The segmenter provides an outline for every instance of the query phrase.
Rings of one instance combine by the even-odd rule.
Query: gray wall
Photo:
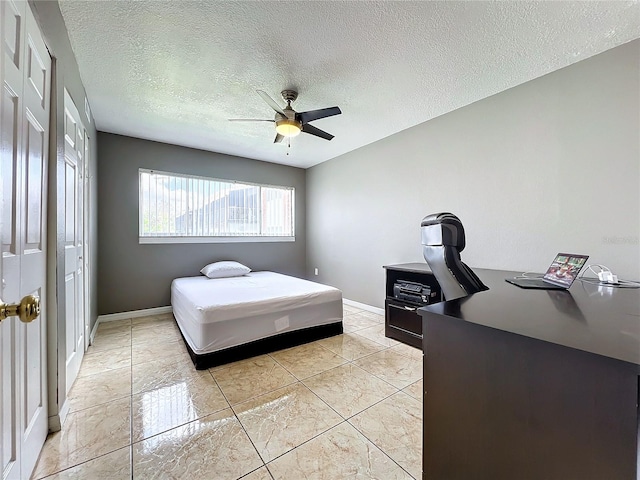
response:
[[[640,81],[640,41],[635,41],[432,120],[307,170],[307,264],[309,277],[341,288],[346,298],[382,308],[384,300],[384,264],[423,261],[419,230],[420,221],[426,214],[449,210],[461,217],[467,236],[467,247],[462,254],[463,261],[473,267],[543,272],[558,251],[591,254],[590,263],[605,264],[624,279],[640,279]],[[317,266],[320,276],[312,276]]]
[[[305,211],[305,170],[298,168],[280,165],[100,132],[98,142],[100,160],[98,169],[99,187],[98,195],[100,248],[99,253],[99,287],[98,308],[100,315],[170,305],[170,283],[176,277],[199,275],[199,270],[208,263],[221,260],[235,260],[245,264],[254,270],[269,270],[296,276],[305,276],[306,240],[304,217]],[[138,172],[139,167],[170,172],[295,187],[296,242],[253,243],[165,244],[138,244]]]

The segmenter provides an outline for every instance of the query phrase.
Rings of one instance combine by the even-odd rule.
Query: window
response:
[[[295,241],[294,222],[294,188],[246,183],[139,169],[139,233],[140,243],[188,243],[260,241]]]

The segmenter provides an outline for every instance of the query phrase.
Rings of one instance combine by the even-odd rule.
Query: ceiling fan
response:
[[[291,107],[291,103],[298,97],[298,92],[293,90],[283,90],[281,94],[283,98],[287,103],[287,106],[283,108],[265,92],[261,90],[256,91],[268,105],[276,112],[274,120],[266,119],[228,119],[231,121],[254,121],[271,122],[275,123],[276,129],[276,135],[274,143],[280,143],[284,138],[288,138],[296,136],[301,132],[307,133],[330,141],[334,136],[308,123],[312,121],[340,114],[342,113],[338,106],[302,112],[297,112]]]

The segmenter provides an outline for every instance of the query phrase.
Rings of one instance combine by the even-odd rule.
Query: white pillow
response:
[[[251,268],[234,261],[220,261],[222,262],[217,262],[206,265],[200,272],[209,278],[220,278],[241,276],[251,272]]]

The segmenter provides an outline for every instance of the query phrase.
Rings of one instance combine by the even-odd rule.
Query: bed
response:
[[[196,369],[203,369],[343,333],[342,319],[343,311],[341,291],[335,288],[289,276],[267,271],[259,271],[229,278],[209,278],[205,276],[180,278],[173,280],[171,287],[171,302],[175,318]]]

